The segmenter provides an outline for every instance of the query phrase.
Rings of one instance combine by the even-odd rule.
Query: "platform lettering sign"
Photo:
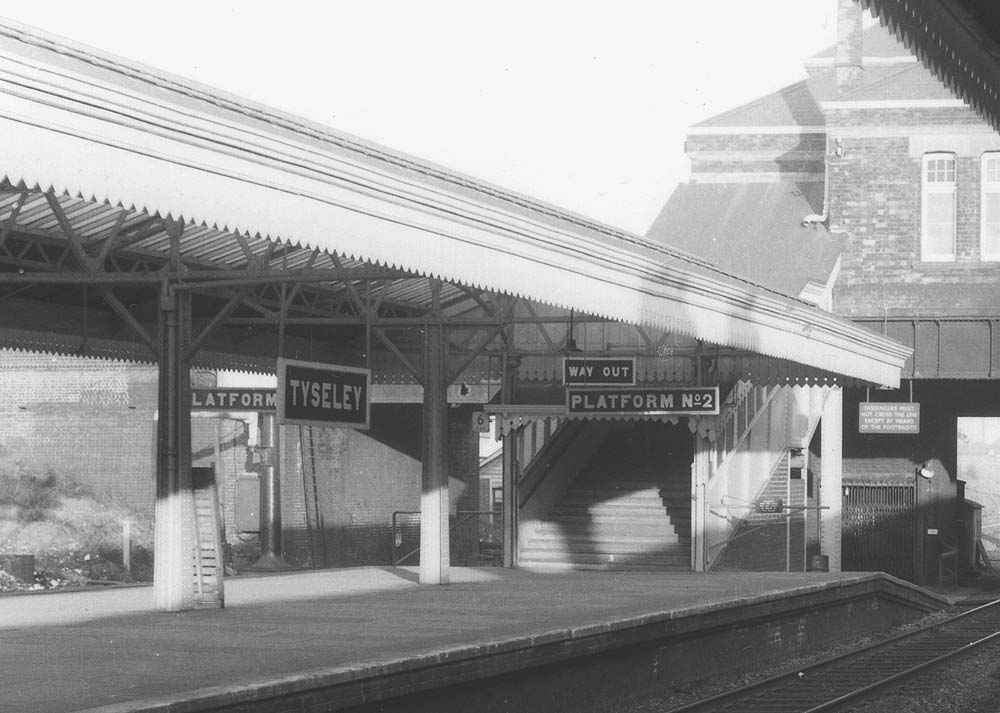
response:
[[[618,386],[635,384],[635,358],[575,357],[565,357],[563,378],[565,386]]]
[[[567,388],[567,411],[572,414],[617,415],[627,416],[646,415],[717,415],[719,411],[718,387],[693,387],[647,388],[636,387],[632,388]]]
[[[191,405],[191,411],[252,411],[267,412],[274,411],[276,407],[276,390],[265,388],[225,388],[203,389],[198,388],[191,391],[192,400]]]
[[[859,404],[859,433],[868,434],[920,434],[920,404],[912,402],[865,402]]]
[[[278,359],[277,421],[281,425],[336,426],[359,428],[368,428],[370,424],[370,369],[286,359]]]

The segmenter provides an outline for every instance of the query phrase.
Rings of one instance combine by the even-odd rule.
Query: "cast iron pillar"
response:
[[[447,444],[447,396],[446,391],[444,331],[441,320],[440,296],[441,282],[431,279],[432,301],[431,317],[425,329],[424,343],[423,426],[422,482],[420,528],[419,584],[446,584],[449,580],[450,553],[449,548],[449,517],[450,513]]]
[[[841,386],[832,386],[829,391],[823,407],[821,423],[821,478],[819,512],[821,520],[820,541],[821,553],[828,556],[829,572],[840,572],[842,568],[841,553],[843,470],[842,456],[843,452],[843,411],[842,390]]]
[[[267,458],[261,479],[260,500],[260,521],[261,555],[249,568],[256,571],[278,571],[292,569],[283,557],[280,486],[281,458],[280,430],[275,413],[261,413],[259,417],[260,433],[260,445]]]
[[[190,371],[185,352],[189,339],[190,299],[187,294],[176,292],[165,282],[160,293],[160,349],[159,360],[154,553],[154,607],[160,611],[180,611],[194,607],[193,565],[194,539],[194,507],[191,465]]]
[[[503,567],[512,568],[518,566],[518,493],[517,489],[518,451],[518,433],[512,428],[503,428],[502,452],[503,542]],[[506,404],[513,403],[514,389],[520,365],[520,357],[508,355],[505,362],[501,392],[501,403]],[[506,418],[506,414],[502,414],[499,418]]]

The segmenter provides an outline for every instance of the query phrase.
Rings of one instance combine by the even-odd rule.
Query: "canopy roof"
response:
[[[5,214],[19,229],[45,231],[30,220],[66,222],[84,243],[130,226],[129,248],[152,254],[182,253],[176,259],[224,268],[256,259],[290,268],[317,269],[316,251],[321,251],[330,269],[358,266],[442,279],[456,289],[462,286],[523,298],[624,323],[652,327],[719,345],[794,361],[813,368],[893,386],[910,350],[802,302],[721,270],[683,252],[299,118],[4,20],[0,25],[0,176],[21,195]],[[417,308],[431,301],[429,291],[400,282],[394,299]],[[146,232],[140,223],[154,214],[188,226],[177,243],[171,243],[168,220]],[[36,213],[20,204],[35,201]]]
[[[843,235],[830,233],[824,223],[802,224],[806,215],[823,213],[824,183],[782,181],[769,183],[694,183],[678,185],[646,235],[652,239],[698,253],[722,268],[743,274],[758,282],[790,295],[800,295],[810,282],[826,284],[837,264],[844,241]],[[774,255],[782,255],[783,269],[775,269]]]

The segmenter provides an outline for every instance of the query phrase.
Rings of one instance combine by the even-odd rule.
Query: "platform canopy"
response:
[[[0,34],[0,299],[17,300],[33,288],[38,305],[56,297],[57,273],[70,265],[91,282],[121,319],[137,328],[144,319],[131,295],[113,292],[121,285],[152,285],[169,274],[178,284],[202,280],[206,290],[226,288],[229,271],[239,266],[243,277],[267,283],[267,271],[280,267],[272,282],[319,282],[319,269],[358,305],[376,306],[360,319],[383,318],[377,307],[391,304],[414,319],[432,300],[427,277],[446,284],[438,298],[481,307],[499,322],[513,317],[485,293],[527,300],[528,321],[544,322],[534,305],[575,311],[606,322],[646,327],[723,348],[787,360],[821,372],[895,387],[910,349],[805,303],[717,269],[696,257],[487,183],[252,102],[8,21],[1,21]],[[219,295],[224,315],[234,315],[234,292]],[[321,312],[319,302],[301,303],[301,314]],[[23,335],[32,333],[32,324],[6,324]],[[267,313],[262,296],[250,307]],[[285,315],[291,299],[283,292],[281,313]]]

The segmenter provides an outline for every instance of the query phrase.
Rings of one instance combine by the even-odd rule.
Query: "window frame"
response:
[[[921,163],[921,210],[920,249],[922,262],[954,262],[956,258],[957,220],[957,155],[952,152],[931,152],[923,155]],[[928,246],[928,223],[929,195],[951,194],[952,203],[951,244],[949,253],[932,253]],[[951,162],[952,181],[929,181],[928,173],[930,162],[945,159]]]
[[[993,251],[987,250],[987,222],[986,218],[987,202],[987,197],[992,194],[1000,194],[1000,151],[987,151],[982,154],[980,161],[980,238],[979,244],[981,261],[990,262],[1000,261],[1000,230],[994,238],[995,247]],[[997,161],[997,178],[993,181],[987,181],[987,161],[992,160]],[[995,222],[1000,223],[1000,214]]]

